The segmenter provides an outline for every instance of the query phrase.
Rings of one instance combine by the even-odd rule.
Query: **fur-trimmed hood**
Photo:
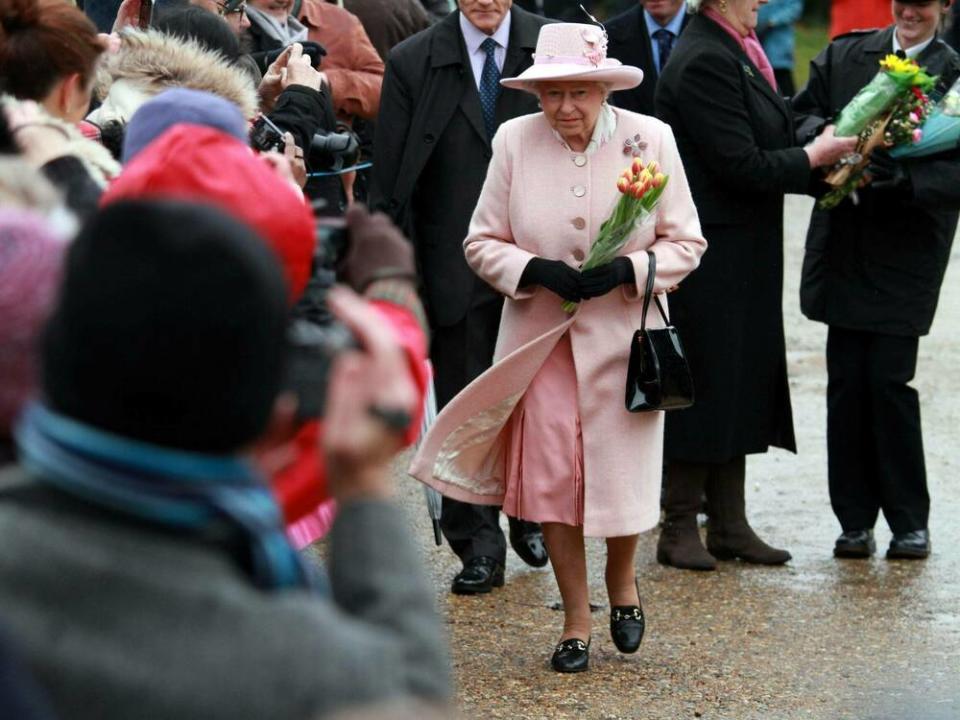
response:
[[[87,118],[98,125],[114,120],[126,123],[137,109],[146,101],[164,90],[174,87],[184,87],[216,94],[238,105],[246,118],[252,119],[258,111],[257,92],[249,76],[241,69],[231,64],[219,53],[205,49],[197,42],[170,36],[155,30],[144,31],[127,29],[121,33],[121,47],[116,53],[106,56],[98,72],[94,94],[103,104]]]

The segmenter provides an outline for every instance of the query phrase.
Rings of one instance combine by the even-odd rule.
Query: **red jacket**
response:
[[[346,10],[321,0],[304,0],[300,11],[299,20],[308,28],[308,39],[320,43],[327,51],[320,68],[326,75],[330,85],[331,95],[338,117],[343,120],[356,116],[374,120],[378,114],[382,81],[384,73],[384,64],[371,43],[358,18]]]
[[[324,465],[319,449],[319,439],[322,432],[322,421],[311,421],[304,425],[293,440],[296,450],[288,465],[274,473],[272,481],[273,487],[288,524],[292,524],[317,509],[319,505],[329,498]],[[422,401],[428,389],[429,373],[426,362],[427,354],[427,344],[425,335],[414,315],[402,307],[383,301],[370,302],[389,323],[407,356],[410,374],[416,385],[419,393],[418,411],[408,427],[404,441],[408,446],[417,440],[422,417]]]
[[[879,28],[888,26],[892,21],[891,0],[833,0],[831,10],[830,37],[832,39],[840,35],[854,30]]]

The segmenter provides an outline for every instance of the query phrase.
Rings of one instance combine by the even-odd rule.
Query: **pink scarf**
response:
[[[777,91],[777,86],[774,71],[755,32],[751,30],[749,35],[744,37],[735,29],[723,15],[711,7],[701,10],[703,14],[713,20],[733,38],[745,52],[748,58],[757,68],[775,91]]]

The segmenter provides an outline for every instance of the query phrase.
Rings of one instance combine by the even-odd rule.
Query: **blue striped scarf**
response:
[[[306,569],[285,535],[281,513],[274,497],[248,461],[232,456],[207,455],[167,448],[115,435],[57,414],[39,403],[28,406],[15,431],[22,465],[40,480],[66,493],[106,509],[171,528],[198,531],[223,518],[240,530],[248,545],[254,582],[267,590],[311,585]]]

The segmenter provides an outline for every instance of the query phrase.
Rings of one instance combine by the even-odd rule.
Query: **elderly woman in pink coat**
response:
[[[620,652],[636,652],[645,626],[634,563],[638,535],[658,522],[663,430],[662,413],[628,414],[624,401],[629,346],[634,330],[640,326],[642,297],[648,270],[648,249],[656,255],[655,293],[664,293],[696,268],[706,246],[670,127],[652,118],[608,106],[607,93],[637,86],[643,71],[605,58],[606,38],[601,26],[552,23],[541,28],[533,66],[517,77],[501,80],[502,85],[537,93],[544,112],[504,122],[493,140],[493,158],[464,244],[467,260],[476,273],[506,296],[493,366],[445,407],[414,460],[411,474],[445,494],[465,502],[503,505],[506,514],[541,523],[564,606],[565,625],[551,662],[557,672],[587,670],[591,628],[584,536],[607,538],[606,586],[611,607],[610,634]],[[670,178],[654,217],[638,226],[613,263],[580,273],[579,268],[618,197],[616,182],[622,169],[637,156],[656,161]],[[561,309],[564,299],[580,303],[572,315]]]

